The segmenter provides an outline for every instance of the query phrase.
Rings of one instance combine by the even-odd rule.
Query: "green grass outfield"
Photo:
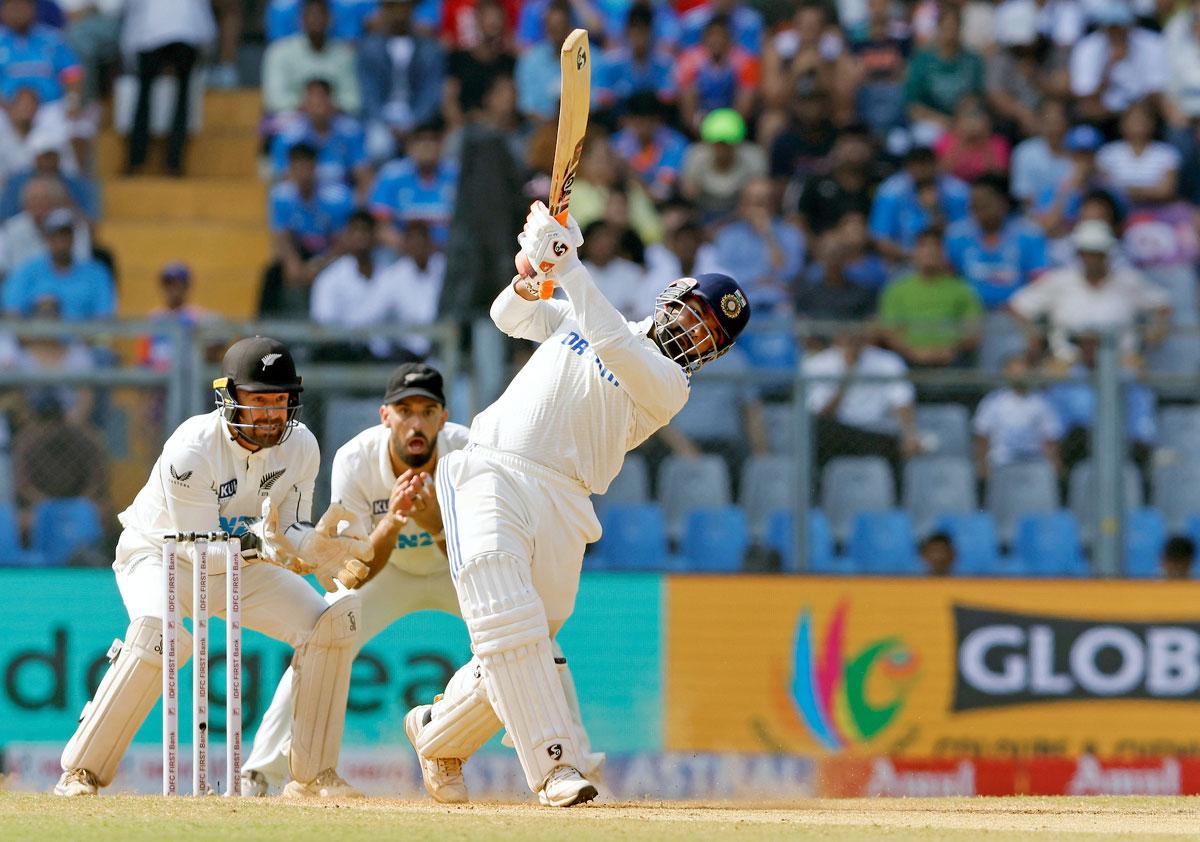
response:
[[[174,799],[128,796],[64,799],[44,794],[0,793],[0,840],[131,842],[196,839],[230,842],[249,840],[298,842],[338,840],[554,840],[560,842],[587,840],[815,839],[821,840],[903,839],[907,840],[1022,839],[1067,840],[1200,838],[1200,798],[1149,797],[814,800],[791,804],[708,804],[694,803],[598,804],[563,811],[518,804],[481,804],[459,807],[436,806],[431,803],[380,799],[335,803],[295,803],[278,800]]]

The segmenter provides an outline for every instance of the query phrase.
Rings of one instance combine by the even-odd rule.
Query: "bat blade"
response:
[[[575,28],[565,40],[560,53],[561,89],[556,143],[548,205],[551,214],[562,224],[566,225],[571,194],[582,153],[590,107],[590,82],[591,66],[590,51],[587,30]],[[548,279],[541,284],[539,294],[542,299],[551,298],[554,286],[553,281]]]

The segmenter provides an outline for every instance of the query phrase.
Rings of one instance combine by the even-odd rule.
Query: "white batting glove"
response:
[[[523,254],[537,273],[546,276],[566,273],[580,264],[577,250],[583,243],[583,236],[575,219],[569,215],[566,227],[551,216],[545,204],[539,201],[531,206],[524,228],[517,238]]]

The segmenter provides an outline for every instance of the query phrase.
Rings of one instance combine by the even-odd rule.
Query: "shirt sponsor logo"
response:
[[[561,344],[582,358],[590,347],[590,343],[574,331],[569,331],[563,337]],[[612,372],[605,367],[593,349],[591,356],[597,367],[601,378],[616,386],[620,385]]]
[[[431,533],[426,531],[413,535],[405,535],[401,534],[397,538],[396,548],[402,550],[428,547],[433,546],[434,542]]]
[[[955,606],[957,667],[953,709],[957,711],[1068,700],[1097,699],[1200,700],[1200,621],[1120,622],[1019,614]]]
[[[178,472],[173,465],[169,465],[169,469],[172,483],[176,485],[186,487],[187,482],[193,474],[193,471],[189,470],[188,471]]]
[[[237,492],[237,479],[235,478],[221,484],[218,488],[217,492],[218,500],[224,500],[235,496]]]
[[[377,500],[372,502],[372,515],[383,515],[387,514],[389,501],[385,499]]]

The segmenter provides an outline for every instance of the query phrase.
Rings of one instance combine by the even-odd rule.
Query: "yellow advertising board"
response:
[[[667,579],[665,749],[683,751],[746,751],[824,754],[855,752],[914,757],[1093,753],[1107,756],[1200,753],[1200,584],[1156,582],[839,579],[796,577],[678,577]]]

